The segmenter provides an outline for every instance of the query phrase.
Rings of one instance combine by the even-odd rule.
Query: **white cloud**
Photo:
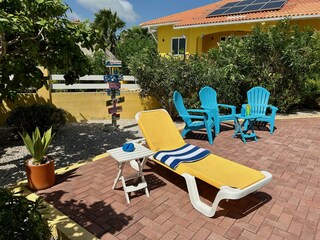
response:
[[[83,20],[78,14],[73,11],[71,12],[69,9],[67,12],[67,16],[71,21],[75,21],[80,20],[78,21],[83,21]]]
[[[133,23],[137,21],[138,15],[134,10],[132,5],[129,1],[125,0],[77,0],[81,5],[91,10],[91,11],[96,12],[100,10],[101,9],[110,9],[114,12],[117,12],[119,18],[129,23]]]

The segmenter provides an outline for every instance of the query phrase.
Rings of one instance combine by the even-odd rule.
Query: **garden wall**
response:
[[[108,114],[108,107],[106,107],[106,100],[110,100],[110,96],[103,92],[58,92],[52,93],[44,88],[35,93],[25,94],[19,94],[17,100],[13,103],[5,100],[0,106],[0,125],[6,125],[6,120],[12,110],[19,106],[26,106],[31,105],[34,103],[49,103],[66,111],[68,121],[77,122],[81,122],[91,120],[106,120],[111,119],[111,115]],[[125,97],[125,102],[118,104],[118,106],[122,106],[123,110],[120,114],[120,118],[125,119],[134,119],[135,114],[140,111],[157,108],[161,107],[156,101],[150,98],[140,98],[139,91],[121,91],[120,97],[121,96]]]

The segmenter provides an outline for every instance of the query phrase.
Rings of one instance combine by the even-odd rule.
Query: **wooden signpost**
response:
[[[104,81],[108,83],[109,87],[109,89],[107,89],[107,96],[111,96],[111,100],[107,100],[106,102],[106,106],[113,106],[109,108],[108,109],[108,113],[112,115],[112,124],[114,129],[117,129],[117,120],[120,119],[120,114],[117,114],[122,111],[122,106],[116,106],[117,103],[121,103],[125,101],[124,97],[115,98],[117,97],[115,96],[120,96],[120,92],[121,86],[120,80],[122,79],[122,75],[119,75],[117,70],[114,69],[117,68],[121,67],[121,61],[109,61],[105,63],[107,64],[106,65],[109,69],[109,75],[105,75],[104,77]]]
[[[106,106],[110,106],[113,105],[113,102],[120,103],[124,102],[124,97],[119,97],[121,98],[116,98],[109,100],[106,101]]]

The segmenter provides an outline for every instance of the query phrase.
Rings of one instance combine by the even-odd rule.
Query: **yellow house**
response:
[[[311,26],[320,31],[320,0],[222,0],[208,5],[179,13],[148,21],[141,24],[141,26],[149,29],[157,41],[158,49],[161,54],[172,54],[176,55],[183,54],[192,54],[206,52],[211,48],[217,46],[220,41],[225,41],[230,35],[243,36],[249,34],[253,26],[258,23],[265,24],[274,24],[278,21],[286,18],[290,18],[292,23],[302,26]]]

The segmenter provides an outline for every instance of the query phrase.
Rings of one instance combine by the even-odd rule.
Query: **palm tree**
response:
[[[116,34],[117,34],[117,31],[125,27],[125,22],[124,22],[118,17],[116,12],[114,13],[109,9],[103,9],[96,13],[95,15],[95,19],[92,25],[92,28],[98,30],[97,37],[97,47],[103,49],[109,49],[111,53],[115,54],[115,49],[118,38]]]

